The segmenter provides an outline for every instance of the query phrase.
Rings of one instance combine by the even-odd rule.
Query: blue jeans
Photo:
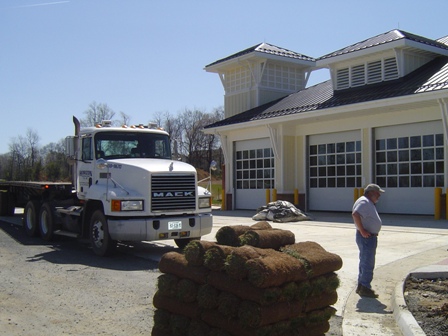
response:
[[[363,237],[357,229],[356,232],[356,242],[358,246],[359,250],[359,267],[358,284],[371,289],[371,282],[373,278],[373,273],[375,265],[375,258],[377,246],[378,241],[377,236],[372,236],[368,238]]]

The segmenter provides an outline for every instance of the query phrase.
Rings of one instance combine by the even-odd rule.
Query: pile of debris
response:
[[[252,217],[253,220],[260,221],[266,220],[275,222],[279,223],[294,222],[302,221],[311,219],[307,215],[297,208],[291,203],[287,201],[275,201],[268,204],[257,209],[257,214]]]
[[[217,242],[193,241],[184,249],[183,253],[171,252],[164,254],[159,264],[159,269],[162,273],[158,279],[158,289],[153,299],[153,303],[155,307],[153,336],[188,335],[206,336],[299,335],[324,335],[329,329],[329,321],[335,310],[331,305],[336,304],[339,279],[335,272],[342,267],[342,259],[337,255],[329,252],[315,242],[295,242],[294,234],[290,231],[270,228],[269,222],[261,222],[251,226],[229,226],[221,228],[216,234]],[[233,246],[221,244],[222,239],[233,242]],[[233,237],[244,231],[238,238],[238,244]]]

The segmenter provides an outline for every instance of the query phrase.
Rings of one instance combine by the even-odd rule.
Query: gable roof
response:
[[[288,58],[307,61],[315,61],[315,59],[311,57],[283,48],[267,43],[260,43],[244,50],[221,59],[214,62],[206,66],[205,68],[211,67],[221,63],[252,53],[258,53],[267,55],[271,55]]]
[[[422,45],[422,47],[427,46],[438,48],[444,52],[448,51],[448,45],[444,44],[443,41],[438,41],[430,39],[417,35],[401,30],[396,29],[376,36],[354,44],[320,57],[317,59],[318,61],[355,52],[379,46],[398,41],[411,41],[416,42]]]
[[[277,100],[252,109],[212,124],[205,127],[206,129],[272,118],[312,111],[325,109],[359,103],[417,94],[421,93],[448,89],[448,57],[441,56],[428,63],[400,79],[343,90],[334,91],[331,80],[326,81]]]

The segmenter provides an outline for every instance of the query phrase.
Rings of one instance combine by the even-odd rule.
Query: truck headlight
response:
[[[114,211],[142,211],[143,209],[143,200],[112,200],[111,206],[111,210]]]
[[[211,206],[211,197],[203,197],[199,198],[199,208],[210,208]]]

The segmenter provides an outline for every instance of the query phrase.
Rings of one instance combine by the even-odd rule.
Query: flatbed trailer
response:
[[[20,207],[25,208],[28,202],[32,201],[39,202],[63,202],[69,199],[73,199],[73,186],[71,182],[47,182],[25,181],[0,181],[0,216],[13,216],[15,207]]]

